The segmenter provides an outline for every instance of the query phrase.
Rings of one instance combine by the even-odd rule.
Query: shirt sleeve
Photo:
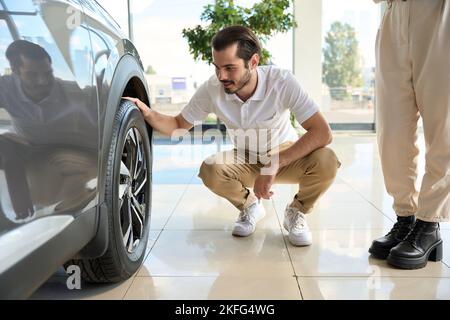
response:
[[[287,105],[289,110],[293,113],[297,120],[301,124],[307,120],[320,110],[317,105],[302,88],[298,81],[292,73],[288,73],[286,80],[286,84],[284,88],[285,105]]]
[[[212,101],[208,93],[207,84],[208,83],[204,83],[195,93],[187,105],[182,109],[181,114],[185,120],[194,125],[195,122],[201,122],[205,120],[209,113],[213,112],[212,109]]]

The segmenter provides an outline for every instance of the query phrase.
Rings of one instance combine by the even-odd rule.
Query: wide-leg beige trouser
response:
[[[251,191],[263,165],[258,161],[252,162],[250,154],[238,152],[235,148],[232,150],[218,153],[206,159],[202,164],[198,176],[202,179],[204,184],[214,193],[228,200],[238,209],[242,210],[258,200]],[[334,152],[328,148],[320,148],[303,158],[299,159],[280,169],[276,176],[275,183],[288,184],[299,184],[299,190],[290,205],[295,207],[304,213],[310,213],[314,205],[319,198],[331,185],[335,177],[340,164]],[[278,147],[279,151],[291,146],[294,142],[286,142]]]
[[[385,183],[388,192],[394,199],[393,209],[400,216],[416,215],[419,219],[431,222],[448,221],[450,208],[450,0],[396,0],[388,2],[388,8],[384,16],[377,36],[376,53],[377,66],[376,73],[377,121],[378,141]],[[420,191],[415,186],[417,175],[417,123],[420,115],[423,119],[424,133],[426,145],[426,168]]]

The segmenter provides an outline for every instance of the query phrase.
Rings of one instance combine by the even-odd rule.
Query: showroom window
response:
[[[374,129],[375,115],[374,109],[375,45],[377,31],[380,23],[380,8],[371,1],[349,0],[336,1],[332,0],[322,0],[322,47],[323,51],[322,62],[322,110],[328,120],[335,129]]]
[[[189,52],[187,41],[182,36],[182,30],[202,23],[199,19],[205,5],[214,3],[214,0],[155,0],[151,1],[135,0],[125,0],[115,1],[97,0],[101,5],[112,15],[126,34],[130,33],[143,61],[150,92],[152,107],[167,114],[175,115],[183,108],[201,84],[214,74],[213,68],[202,61],[195,61]],[[321,96],[313,94],[333,129],[364,129],[373,130],[375,126],[374,95],[375,41],[381,14],[379,7],[371,1],[349,0],[336,1],[332,0],[322,0],[322,34],[317,36],[322,38],[322,83]],[[286,69],[293,70],[293,36],[291,31],[284,34],[276,34],[266,46],[272,54],[274,64]],[[235,4],[250,7],[258,0],[239,0]],[[205,122],[214,125],[217,121],[214,115],[210,115]],[[130,20],[122,12],[127,12],[130,6]],[[301,26],[303,21],[296,21]]]

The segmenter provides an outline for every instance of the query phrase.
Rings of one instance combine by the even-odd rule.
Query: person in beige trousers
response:
[[[304,215],[310,213],[318,199],[332,184],[340,164],[334,152],[326,146],[331,142],[332,136],[329,126],[316,105],[303,90],[291,72],[271,66],[259,66],[261,47],[259,41],[252,31],[242,26],[231,26],[223,29],[217,33],[212,41],[213,64],[217,73],[198,89],[190,101],[176,117],[167,116],[152,110],[142,102],[134,98],[126,98],[136,103],[142,112],[146,121],[156,130],[171,136],[180,129],[188,130],[205,119],[210,113],[214,113],[225,125],[235,147],[233,150],[219,153],[205,159],[199,170],[199,176],[212,192],[230,201],[240,212],[233,229],[232,234],[236,236],[250,236],[255,230],[256,224],[265,214],[264,208],[259,199],[269,199],[272,195],[271,186],[275,183],[299,184],[299,190],[290,204],[286,207],[283,226],[289,233],[288,239],[293,245],[300,246],[310,245],[313,241]],[[290,111],[307,132],[299,138],[290,121]]]
[[[412,269],[424,267],[429,260],[438,261],[442,259],[443,246],[439,228],[439,222],[449,221],[450,205],[450,0],[395,0],[386,2],[386,10],[377,36],[376,53],[376,106],[378,141],[385,184],[388,192],[394,199],[393,208],[398,216],[397,221],[391,231],[384,237],[374,240],[369,250],[373,256],[384,259],[390,264],[399,268]],[[426,164],[425,173],[420,190],[416,190],[418,149],[416,145],[417,135],[417,124],[420,116],[422,118],[426,149]]]

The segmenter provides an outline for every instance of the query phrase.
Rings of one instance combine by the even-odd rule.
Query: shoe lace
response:
[[[249,206],[251,207],[246,208],[241,211],[237,220],[237,222],[247,222],[251,221],[250,208],[253,206]]]
[[[426,226],[425,224],[415,222],[414,226],[410,232],[408,234],[404,241],[406,241],[410,243],[416,243],[419,237],[423,230]]]
[[[293,208],[289,207],[287,210],[287,213],[289,224],[291,227],[292,228],[304,228],[306,222],[302,213],[299,211]]]
[[[386,236],[393,234],[397,236],[399,238],[404,238],[407,236],[411,229],[410,228],[410,223],[411,222],[399,220],[401,221],[397,221],[392,228],[388,233]]]

